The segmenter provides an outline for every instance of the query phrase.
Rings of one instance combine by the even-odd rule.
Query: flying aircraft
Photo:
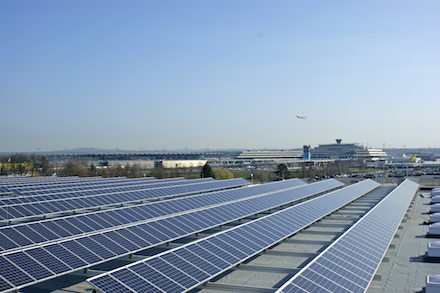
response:
[[[296,115],[297,118],[302,119],[306,119],[306,116],[302,116]]]

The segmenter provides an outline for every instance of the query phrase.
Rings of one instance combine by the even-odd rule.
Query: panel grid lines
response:
[[[112,205],[127,202],[131,202],[156,198],[169,197],[184,194],[217,190],[225,188],[241,186],[249,184],[249,182],[241,178],[218,181],[210,181],[204,182],[200,179],[197,179],[202,182],[194,183],[186,181],[177,188],[171,186],[167,187],[149,188],[136,191],[123,191],[93,195],[76,197],[84,202],[82,208],[88,208],[105,205]],[[69,198],[51,199],[50,197],[47,199],[31,202],[20,203],[11,205],[6,205],[0,206],[0,220],[7,220],[25,218],[31,216],[41,216],[45,214],[52,213],[65,212],[79,208],[69,205]],[[39,214],[32,213],[24,208],[33,205],[37,203],[41,206],[46,206],[47,210],[46,212]],[[123,200],[119,200],[123,196],[130,196]],[[158,191],[162,191],[162,194],[158,195]],[[68,205],[64,207],[63,203]]]
[[[147,211],[153,209],[162,209],[170,203],[167,201],[164,202],[160,202],[121,208],[107,211],[99,211],[97,212],[70,216],[62,218],[63,221],[72,222],[72,225],[74,225],[75,220],[79,220],[85,226],[86,230],[77,230],[76,235],[81,237],[86,233],[94,234],[95,233],[103,233],[98,230],[114,229],[115,225],[108,222],[103,217],[110,219],[105,215],[122,211],[129,211],[143,209]],[[28,245],[51,241],[65,237],[72,236],[73,229],[69,232],[56,224],[59,219],[50,219],[26,224],[22,224],[15,226],[11,226],[0,228],[0,232],[12,230],[16,227],[27,226],[47,239],[41,238],[36,239],[32,238],[33,242],[29,241]],[[54,237],[48,238],[34,229],[37,225],[41,230],[41,225],[45,227],[49,225],[54,228],[45,231],[48,233],[55,233]],[[20,245],[19,243],[11,242],[10,244],[5,246],[0,243],[0,254],[2,250],[7,251],[13,249],[22,248],[27,245]],[[221,200],[221,195],[216,193],[206,195],[205,196],[213,199],[217,197],[214,203],[211,199],[211,204],[224,204]],[[247,190],[247,196],[252,195],[252,192],[258,192],[259,188]],[[180,199],[174,199],[170,202],[185,202],[187,198],[182,198]],[[131,223],[117,225],[117,226],[132,225],[138,225],[137,222],[130,222]],[[140,222],[152,221],[155,219],[150,217],[149,218],[137,221]],[[192,199],[202,199],[205,195],[198,195],[191,198]],[[182,210],[180,213],[186,216],[189,211]],[[235,190],[221,192],[221,194],[236,192]],[[293,182],[293,187],[296,187],[295,182]],[[79,229],[81,226],[75,226]],[[244,200],[241,198],[237,199],[238,200]],[[89,229],[86,227],[92,227]]]
[[[71,239],[67,239],[53,243],[41,245],[40,249],[56,256],[54,265],[59,267],[58,274],[64,274],[79,269],[84,268],[113,259],[129,253],[134,253],[149,247],[153,246],[195,233],[201,230],[197,230],[189,231],[185,234],[171,234],[166,235],[151,229],[153,226],[152,222],[147,223],[138,223],[132,226],[116,227],[111,230],[106,230],[88,235],[84,235]],[[266,185],[261,188],[247,188],[243,194],[265,191],[263,197],[269,198],[273,197],[273,200],[265,204],[270,206],[283,204],[289,201],[293,198],[301,198],[305,196],[309,196],[315,192],[321,192],[342,185],[338,181],[331,181],[322,182],[295,188],[290,188],[289,195],[284,191],[267,192],[277,185],[272,185],[269,189]],[[97,245],[102,244],[94,235],[101,235],[112,231],[134,246],[134,250],[127,251],[113,257],[99,256],[95,254],[93,248],[87,245],[91,242],[85,242],[79,239],[90,237],[95,241]],[[243,199],[231,203],[227,203],[228,210],[236,210],[229,218],[225,218],[221,221],[229,222],[247,215],[241,213],[241,207],[245,207],[248,200],[257,200],[254,195],[249,199]],[[212,220],[215,221],[216,211],[218,207],[207,208],[198,210],[191,212],[194,220],[199,219],[198,225],[203,224],[203,218],[202,214],[213,214]],[[219,272],[226,267],[230,266],[230,263],[225,263],[216,269],[205,267],[207,269],[212,270],[211,273]],[[221,224],[225,222],[217,221],[209,225],[205,225],[202,230]],[[261,206],[258,210],[246,210],[253,213],[267,209],[268,207]],[[33,246],[22,250],[20,253],[32,252]],[[143,232],[147,240],[152,242],[147,242],[135,235],[142,235]],[[61,269],[67,263],[71,270]],[[190,214],[184,214],[173,217],[182,217]],[[207,194],[206,197],[215,197],[215,195]],[[154,234],[162,239],[153,238]],[[212,255],[212,260],[217,259],[215,255]],[[19,289],[26,284],[19,284]],[[198,248],[208,252],[203,247]],[[7,255],[12,252],[7,252],[2,255]],[[176,220],[173,225],[180,223]],[[239,260],[235,256],[233,261]],[[163,219],[157,220],[166,223]],[[109,239],[111,242],[117,239]],[[278,197],[273,194],[280,194]],[[80,240],[81,244],[76,242]],[[270,239],[267,238],[265,243]],[[282,186],[286,186],[284,182]],[[192,229],[200,229],[196,227]]]
[[[407,209],[411,200],[420,186],[410,180],[406,180],[392,191],[349,229],[318,256],[278,290],[277,292],[292,292],[292,285],[307,290],[307,286],[311,286],[327,280],[332,282],[339,286],[344,290],[351,292],[365,292],[378,268]],[[373,244],[374,249],[366,243],[375,238],[378,240]],[[303,277],[311,276],[308,282],[304,282]],[[315,269],[319,265],[319,270]]]
[[[148,265],[155,262],[157,258],[162,258],[171,253],[181,256],[183,251],[189,251],[202,259],[212,263],[220,270],[212,272],[209,277],[195,284],[179,290],[175,287],[173,292],[181,292],[189,290],[197,286],[204,281],[217,275],[235,265],[242,262],[252,256],[266,248],[271,246],[280,240],[303,228],[313,222],[329,213],[379,186],[379,184],[370,180],[366,180],[361,183],[336,191],[327,194],[302,203],[259,219],[230,229],[194,242],[184,245],[180,247],[157,255],[116,270],[106,273],[111,275],[122,270],[126,270],[142,264]],[[233,232],[240,234],[244,231],[249,231],[248,235],[250,240],[261,241],[262,246],[255,247],[253,251],[246,253],[236,250],[228,250],[229,244],[225,242],[219,242],[215,239],[221,238],[223,234],[231,233]],[[273,240],[267,237],[261,231],[260,223],[266,226],[265,230],[275,226],[271,226],[271,219],[275,219],[276,222],[289,219],[291,214],[294,214],[296,210],[302,210],[304,209],[310,211],[311,216],[299,223],[292,223],[290,231],[280,232],[275,232]],[[310,209],[321,202],[327,202],[322,209],[318,210]],[[153,275],[149,272],[142,276],[149,281],[153,278],[157,278],[158,275]],[[101,276],[97,276],[87,280],[92,283]],[[165,275],[169,278],[173,277],[163,272],[159,272],[160,275]],[[191,260],[184,257],[182,258],[191,263]],[[171,258],[169,262],[174,262]],[[200,258],[196,260],[200,263]]]

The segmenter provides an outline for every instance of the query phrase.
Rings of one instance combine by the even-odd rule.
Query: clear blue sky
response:
[[[221,0],[137,1],[86,0],[44,1],[0,0],[0,67],[1,129],[0,152],[45,151],[69,149],[81,147],[140,150],[166,149],[271,148],[296,148],[306,144],[332,143],[337,138],[378,148],[387,147],[440,147],[440,1],[392,1],[382,0],[344,1],[314,0],[262,1]],[[294,115],[307,115],[307,120],[298,119]]]

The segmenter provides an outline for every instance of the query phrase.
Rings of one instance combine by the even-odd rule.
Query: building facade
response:
[[[378,149],[366,148],[361,145],[357,143],[342,143],[342,139],[336,139],[336,144],[321,144],[317,147],[311,150],[311,159],[323,159],[346,160],[353,159],[372,160],[382,160],[386,158],[387,154],[382,150]]]

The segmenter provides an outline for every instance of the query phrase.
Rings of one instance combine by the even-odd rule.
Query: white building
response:
[[[351,159],[374,160],[383,160],[388,155],[382,150],[378,149],[366,148],[361,145],[357,143],[341,143],[342,139],[336,139],[336,144],[321,144],[317,147],[311,150],[311,159],[334,159],[338,160],[345,159]]]

